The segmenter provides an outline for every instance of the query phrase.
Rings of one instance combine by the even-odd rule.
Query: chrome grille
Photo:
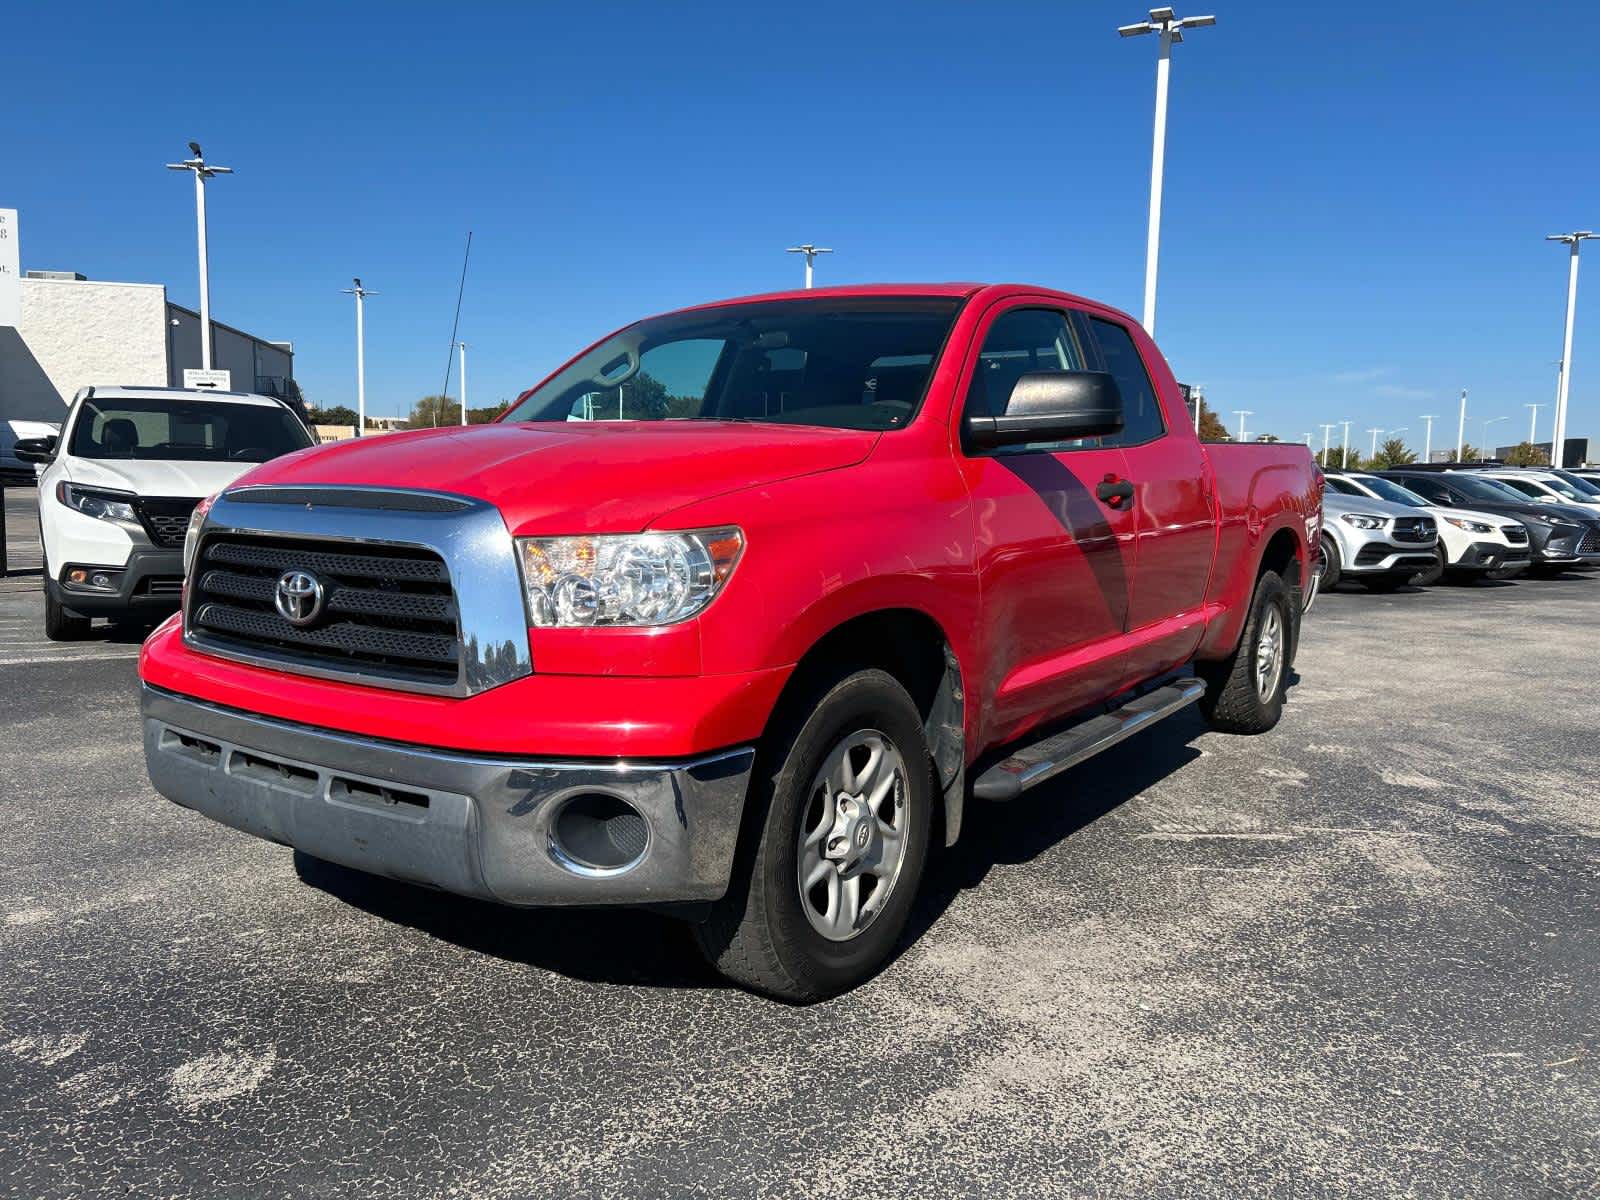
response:
[[[1424,543],[1432,541],[1436,536],[1436,527],[1432,519],[1427,517],[1403,518],[1395,518],[1392,531],[1392,539],[1397,542]]]
[[[198,502],[198,498],[165,498],[139,497],[131,501],[134,511],[151,542],[158,547],[173,549],[182,547],[190,517]]]
[[[358,550],[323,540],[214,534],[202,540],[193,572],[188,624],[191,637],[201,645],[260,655],[290,665],[314,666],[384,680],[451,685],[458,679],[460,638],[456,601],[447,566],[438,554],[428,549],[362,544]],[[307,625],[292,624],[275,606],[279,580],[287,571],[313,574],[324,590],[320,615]]]

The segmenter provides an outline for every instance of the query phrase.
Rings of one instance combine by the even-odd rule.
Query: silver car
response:
[[[1345,577],[1357,579],[1373,591],[1394,591],[1420,572],[1430,571],[1436,566],[1437,527],[1434,518],[1411,507],[1364,496],[1349,496],[1330,489],[1323,496],[1323,530],[1320,542],[1322,561],[1321,589],[1330,591]]]

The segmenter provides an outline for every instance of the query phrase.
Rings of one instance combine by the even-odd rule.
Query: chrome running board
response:
[[[1206,685],[1197,678],[1184,678],[1137,697],[1118,709],[1089,719],[1065,731],[1022,748],[982,773],[973,784],[973,796],[990,801],[1009,801],[1022,792],[1099,753],[1197,701],[1204,694]]]

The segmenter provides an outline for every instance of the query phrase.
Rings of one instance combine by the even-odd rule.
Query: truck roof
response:
[[[716,300],[672,310],[658,315],[663,316],[734,305],[777,301],[836,298],[913,297],[944,297],[967,298],[984,291],[994,292],[997,297],[1012,294],[1043,294],[1070,302],[1104,309],[1110,307],[1102,302],[1056,289],[1033,284],[957,281],[953,282],[896,283],[878,283],[777,291]]]

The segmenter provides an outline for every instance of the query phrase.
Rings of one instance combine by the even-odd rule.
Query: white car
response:
[[[1539,503],[1575,505],[1586,507],[1592,512],[1600,513],[1600,496],[1576,485],[1549,469],[1483,469],[1476,473],[1504,484]]]
[[[164,388],[91,387],[83,389],[71,404],[59,435],[19,440],[13,451],[24,462],[46,464],[39,477],[38,502],[44,554],[45,630],[51,640],[69,640],[86,635],[92,617],[148,620],[177,607],[183,581],[182,550],[190,515],[199,501],[227,486],[254,465],[314,444],[313,436],[295,412],[281,400],[252,394]]]
[[[1434,584],[1442,575],[1477,576],[1493,573],[1496,578],[1506,578],[1526,568],[1533,559],[1528,528],[1519,521],[1487,512],[1437,506],[1393,480],[1370,474],[1336,472],[1325,475],[1326,488],[1347,495],[1377,498],[1417,509],[1434,517],[1439,537],[1434,566],[1418,574],[1414,581],[1420,585]]]

